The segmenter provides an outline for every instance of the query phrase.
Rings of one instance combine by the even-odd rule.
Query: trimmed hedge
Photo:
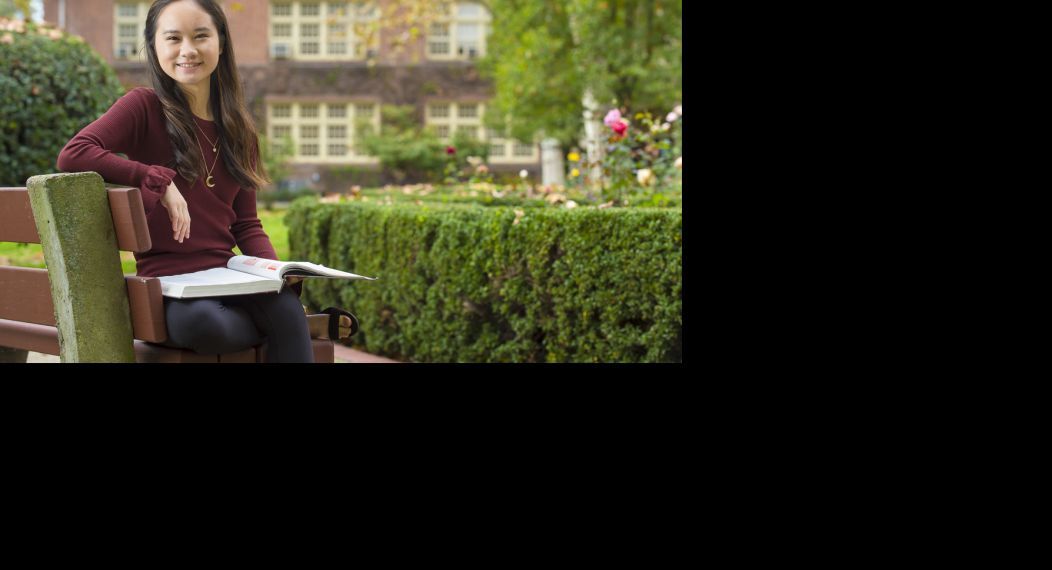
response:
[[[67,35],[49,26],[22,23],[0,19],[0,185],[23,186],[30,176],[55,172],[57,156],[65,144],[81,129],[102,115],[124,92],[114,72],[100,56],[79,37]]]
[[[380,279],[376,281],[308,280],[303,301],[314,307],[337,305],[350,309],[361,319],[361,331],[351,340],[365,350],[405,361],[430,362],[682,362],[682,213],[671,209],[528,209],[517,223],[513,208],[365,203],[358,201],[328,205],[307,197],[293,202],[287,214],[291,258],[308,260]]]

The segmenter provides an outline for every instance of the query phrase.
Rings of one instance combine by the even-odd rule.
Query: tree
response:
[[[633,113],[645,111],[663,115],[682,99],[682,0],[491,0],[493,30],[488,40],[486,57],[478,64],[482,73],[493,81],[496,93],[487,113],[487,123],[493,128],[507,127],[515,138],[531,140],[537,132],[559,139],[567,148],[579,139],[582,129],[583,98],[589,90],[601,106],[620,106]]]
[[[32,15],[30,7],[30,0],[0,0],[0,17],[13,18],[20,12],[25,20],[30,20]]]

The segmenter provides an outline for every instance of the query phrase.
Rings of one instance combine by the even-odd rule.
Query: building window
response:
[[[142,38],[146,17],[149,7],[149,2],[130,2],[126,1],[115,3],[114,32],[114,56],[115,60],[145,61],[141,54]]]
[[[527,164],[534,163],[540,159],[538,145],[528,142],[518,141],[507,137],[507,133],[502,129],[486,128],[485,132],[486,140],[490,146],[490,162],[496,164]]]
[[[363,59],[377,48],[379,33],[374,29],[380,15],[374,2],[356,2],[352,3],[332,1],[271,0],[271,56],[276,59],[292,59],[322,61]]]
[[[486,37],[491,27],[491,14],[482,4],[475,2],[457,2],[445,5],[445,13],[436,19],[428,29],[427,48],[428,57],[432,59],[475,59],[485,54]]]
[[[376,159],[355,151],[358,140],[355,126],[360,121],[366,121],[374,130],[379,131],[379,117],[376,104],[350,101],[320,102],[276,102],[268,104],[268,131],[273,140],[288,136],[293,138],[295,153],[292,162],[350,164],[374,164]]]
[[[454,133],[462,132],[476,139],[481,140],[479,135],[482,124],[483,105],[476,103],[459,103],[435,102],[426,106],[425,124],[433,127],[438,137],[445,142],[451,142],[451,137]]]

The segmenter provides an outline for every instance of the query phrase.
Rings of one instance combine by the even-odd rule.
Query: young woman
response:
[[[156,0],[148,11],[144,32],[147,60],[153,89],[137,88],[124,95],[101,117],[72,138],[59,155],[57,167],[66,172],[97,171],[107,182],[139,186],[148,218],[153,249],[135,256],[139,276],[166,276],[225,266],[236,245],[245,255],[277,260],[277,255],[257,215],[255,191],[269,181],[259,161],[257,133],[244,103],[233,47],[225,15],[215,0]],[[207,354],[232,352],[267,343],[267,362],[313,362],[310,334],[299,298],[301,283],[278,294],[245,295],[185,300],[164,298],[169,344]]]

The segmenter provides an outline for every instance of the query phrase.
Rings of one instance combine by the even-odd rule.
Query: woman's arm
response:
[[[96,171],[106,182],[139,187],[142,191],[142,199],[147,215],[157,205],[176,175],[174,170],[158,165],[148,165],[118,156],[117,153],[125,153],[151,143],[145,140],[149,126],[149,97],[154,97],[147,89],[135,89],[118,99],[106,113],[83,129],[69,141],[60,153],[57,162],[58,170],[69,172]],[[155,136],[168,136],[163,129]]]

